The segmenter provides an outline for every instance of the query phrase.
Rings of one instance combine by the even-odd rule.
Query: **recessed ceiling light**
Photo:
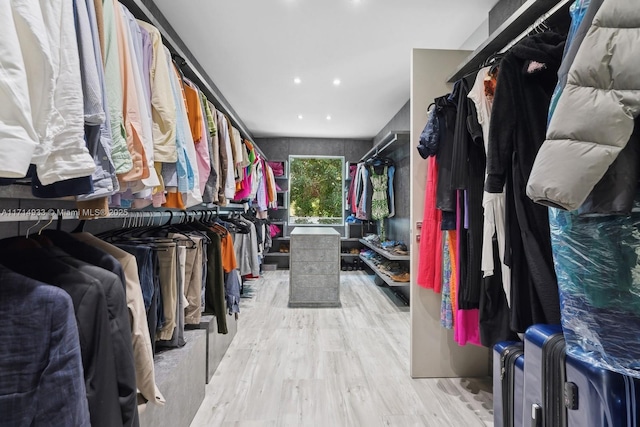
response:
[[[332,119],[331,115],[327,115],[326,118],[327,120],[331,120]]]
[[[337,78],[333,80],[333,83],[335,86],[339,86],[341,84],[341,80]]]
[[[295,84],[299,84],[301,83],[301,79],[299,77],[295,77],[293,81],[294,81]]]
[[[301,119],[299,120],[303,119],[303,117],[300,113],[297,117],[299,118],[297,119]]]

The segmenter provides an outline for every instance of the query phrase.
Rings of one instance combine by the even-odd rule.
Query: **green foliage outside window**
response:
[[[295,224],[343,224],[343,182],[342,178],[343,164],[343,158],[319,158],[291,157],[290,162],[289,190],[290,198],[290,223]]]

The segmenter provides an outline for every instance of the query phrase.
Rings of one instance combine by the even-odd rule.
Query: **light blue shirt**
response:
[[[80,64],[82,79],[85,122],[85,138],[88,150],[92,153],[96,168],[92,177],[94,191],[90,194],[78,196],[78,200],[87,200],[111,195],[119,190],[119,185],[114,164],[111,156],[112,146],[112,138],[106,92],[106,88],[101,51],[98,35],[96,12],[93,0],[74,0],[74,4],[76,31],[80,57]]]
[[[178,79],[174,71],[170,53],[166,51],[168,60],[167,65],[170,70],[170,80],[175,103],[176,103],[176,142],[178,158],[176,166],[178,191],[182,193],[186,193],[194,188],[194,172],[188,159],[186,149],[186,139],[185,132],[191,129],[185,130],[184,123],[187,122],[184,100]],[[163,168],[163,178],[164,176],[164,166]],[[171,186],[169,183],[164,185]]]

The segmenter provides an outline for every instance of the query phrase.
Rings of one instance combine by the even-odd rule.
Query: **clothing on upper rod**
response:
[[[276,201],[268,166],[250,142],[244,139],[228,118],[208,101],[201,90],[183,75],[162,42],[160,32],[150,24],[138,21],[126,8],[116,1],[97,2],[85,0],[69,3],[56,0],[50,4],[30,6],[31,12],[11,4],[6,5],[7,17],[14,13],[26,21],[26,25],[18,26],[12,21],[5,26],[6,40],[18,51],[35,52],[27,57],[9,55],[2,59],[10,69],[16,70],[14,96],[0,113],[0,122],[18,124],[4,130],[13,142],[4,152],[10,154],[0,159],[0,178],[5,185],[22,176],[31,181],[33,194],[44,198],[76,196],[78,205],[97,215],[108,211],[106,205],[139,208],[148,206],[182,208],[211,203],[223,205],[232,200],[254,200],[260,191],[259,208],[263,210]],[[40,101],[42,92],[50,94],[51,105]],[[59,67],[54,67],[52,58],[63,57]],[[55,22],[66,22],[64,28],[56,27]],[[35,46],[33,40],[42,40],[44,44]]]

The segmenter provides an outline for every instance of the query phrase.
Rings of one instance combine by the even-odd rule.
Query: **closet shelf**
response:
[[[373,250],[384,257],[389,260],[402,261],[406,261],[410,260],[410,255],[394,255],[370,243],[364,239],[358,239],[362,244]]]
[[[341,257],[345,258],[354,257],[358,257],[360,256],[359,252],[358,254],[345,253],[341,253]]]
[[[344,242],[359,242],[360,240],[360,238],[349,238],[341,237],[341,241]]]
[[[528,0],[499,27],[474,51],[461,63],[447,81],[452,83],[460,79],[466,75],[481,68],[482,63],[493,54],[502,50],[513,40],[520,36],[525,32],[543,15],[548,14],[547,18],[547,22],[551,27],[556,19],[569,19],[568,9],[573,0]]]
[[[388,286],[392,287],[409,286],[411,282],[398,282],[393,280],[387,275],[380,270],[378,268],[375,264],[366,258],[360,255],[360,259],[373,270],[375,274],[383,280]]]
[[[26,185],[22,184],[11,184],[13,185],[0,186],[0,199],[18,199],[39,200],[43,200],[43,206],[46,202],[53,201],[75,201],[75,197],[47,198],[40,198],[33,196],[31,186],[31,184]]]
[[[401,148],[410,142],[410,131],[391,131],[380,142],[361,157],[360,162],[362,162],[376,155],[384,152],[387,154]]]
[[[289,257],[289,253],[273,252],[268,252],[263,255],[265,257],[269,256],[270,257]]]

